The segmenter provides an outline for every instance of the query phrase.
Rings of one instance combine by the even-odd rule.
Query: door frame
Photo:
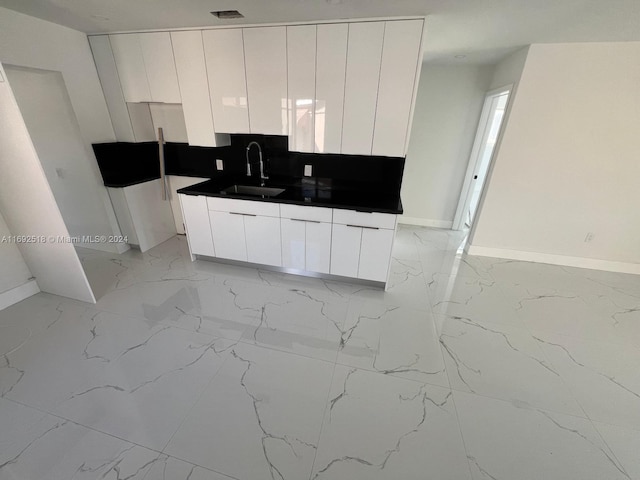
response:
[[[512,96],[514,84],[512,83],[486,92],[484,100],[483,106],[469,159],[464,181],[458,203],[452,226],[452,230],[462,230],[465,222],[465,214],[468,210],[471,200],[473,177],[479,165],[481,149],[491,127],[490,116],[491,112],[490,107],[494,97],[507,93],[509,94],[505,110],[507,112]],[[495,156],[506,118],[506,112],[497,135],[496,147],[493,151],[487,169],[489,173]],[[484,179],[483,191],[487,183],[486,178]],[[485,194],[482,191],[480,198]]]

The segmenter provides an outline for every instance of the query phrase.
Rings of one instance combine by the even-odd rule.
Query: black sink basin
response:
[[[275,197],[284,192],[286,190],[282,188],[268,187],[257,186],[243,185],[236,185],[238,184],[227,187],[219,192],[225,194],[233,194],[254,196],[261,197]]]

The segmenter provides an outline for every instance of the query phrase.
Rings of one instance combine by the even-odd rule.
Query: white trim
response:
[[[465,214],[468,210],[471,198],[471,192],[472,178],[476,172],[480,160],[479,155],[490,129],[491,113],[491,107],[494,97],[505,94],[509,95],[507,104],[504,109],[506,113],[513,93],[514,84],[513,83],[488,91],[485,95],[482,109],[475,136],[474,141],[468,162],[463,185],[452,224],[454,230],[463,230],[465,219]],[[498,138],[488,165],[484,183],[483,190],[486,188],[490,170],[503,132],[506,119],[505,115],[498,133]]]
[[[431,219],[427,219],[415,217],[409,217],[402,215],[398,217],[398,223],[407,225],[411,225],[431,227],[445,229],[451,229],[452,221],[448,221]]]
[[[27,298],[40,292],[41,291],[34,278],[19,286],[4,292],[0,293],[0,311]]]
[[[469,255],[473,255],[502,258],[507,259],[574,267],[640,275],[640,264],[579,257],[533,252],[468,245],[464,249]]]

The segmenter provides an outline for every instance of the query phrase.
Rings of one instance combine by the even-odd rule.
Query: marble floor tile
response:
[[[164,453],[233,477],[245,480],[274,478],[279,479],[305,479],[309,477],[316,452],[320,429],[334,364],[246,344],[237,344],[231,351],[230,357],[202,395],[166,448]]]
[[[0,311],[0,480],[260,480],[361,479],[542,480],[640,479],[640,296],[640,276],[467,255],[463,250],[466,233],[401,225],[395,241],[387,290],[357,283],[306,277],[204,260],[191,261],[185,237],[178,236],[144,253],[133,249],[121,255],[78,248],[80,259],[99,297],[96,306],[41,293]]]
[[[536,409],[466,393],[454,391],[453,395],[458,414],[472,475],[475,480],[500,479],[537,480],[599,480],[630,479],[629,474],[603,441],[591,422],[587,419]]]
[[[515,301],[511,298],[491,280],[471,277],[462,277],[445,274],[435,274],[426,279],[431,306],[434,313],[452,316],[459,316],[469,318],[478,323],[500,324],[516,326],[522,326],[522,321],[518,314]]]
[[[447,387],[449,386],[442,356],[439,348],[438,337],[431,313],[427,311],[368,302],[354,298],[350,303],[347,318],[341,333],[340,346],[337,360],[339,364],[375,371],[380,373]]]
[[[631,479],[635,480],[640,478],[640,430],[635,430],[625,427],[610,425],[599,422],[592,422],[602,437]]]
[[[48,331],[33,337],[11,355],[4,355],[0,368],[3,373],[0,382],[4,397],[47,411],[78,423],[159,451],[168,441],[210,380],[224,361],[233,342],[164,325],[149,326],[143,319],[93,311],[78,319],[63,319]]]
[[[586,341],[575,338],[538,332],[533,332],[534,337],[541,346],[554,369],[559,372],[586,413],[592,420],[640,429],[640,352],[638,348],[623,347],[605,342]]]
[[[537,342],[527,330],[501,325],[480,324],[464,317],[447,317],[441,326],[440,343],[451,386],[454,389],[505,400],[521,405],[526,405],[557,412],[580,416],[585,414],[570,392],[556,368],[547,360]]]
[[[352,480],[401,478],[405,480],[431,478],[458,480],[470,478],[463,445],[450,390],[439,387],[349,367],[336,366],[313,472],[312,479]]]
[[[8,480],[18,479],[41,480],[120,480],[125,479],[142,480],[150,469],[158,459],[159,453],[86,428],[69,421],[17,404],[5,399],[0,399],[0,478]]]

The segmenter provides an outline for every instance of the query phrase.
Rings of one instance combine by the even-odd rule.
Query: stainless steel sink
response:
[[[233,185],[224,189],[219,193],[228,194],[234,194],[255,196],[266,197],[275,197],[286,190],[282,188],[266,187],[257,186],[239,185]]]

